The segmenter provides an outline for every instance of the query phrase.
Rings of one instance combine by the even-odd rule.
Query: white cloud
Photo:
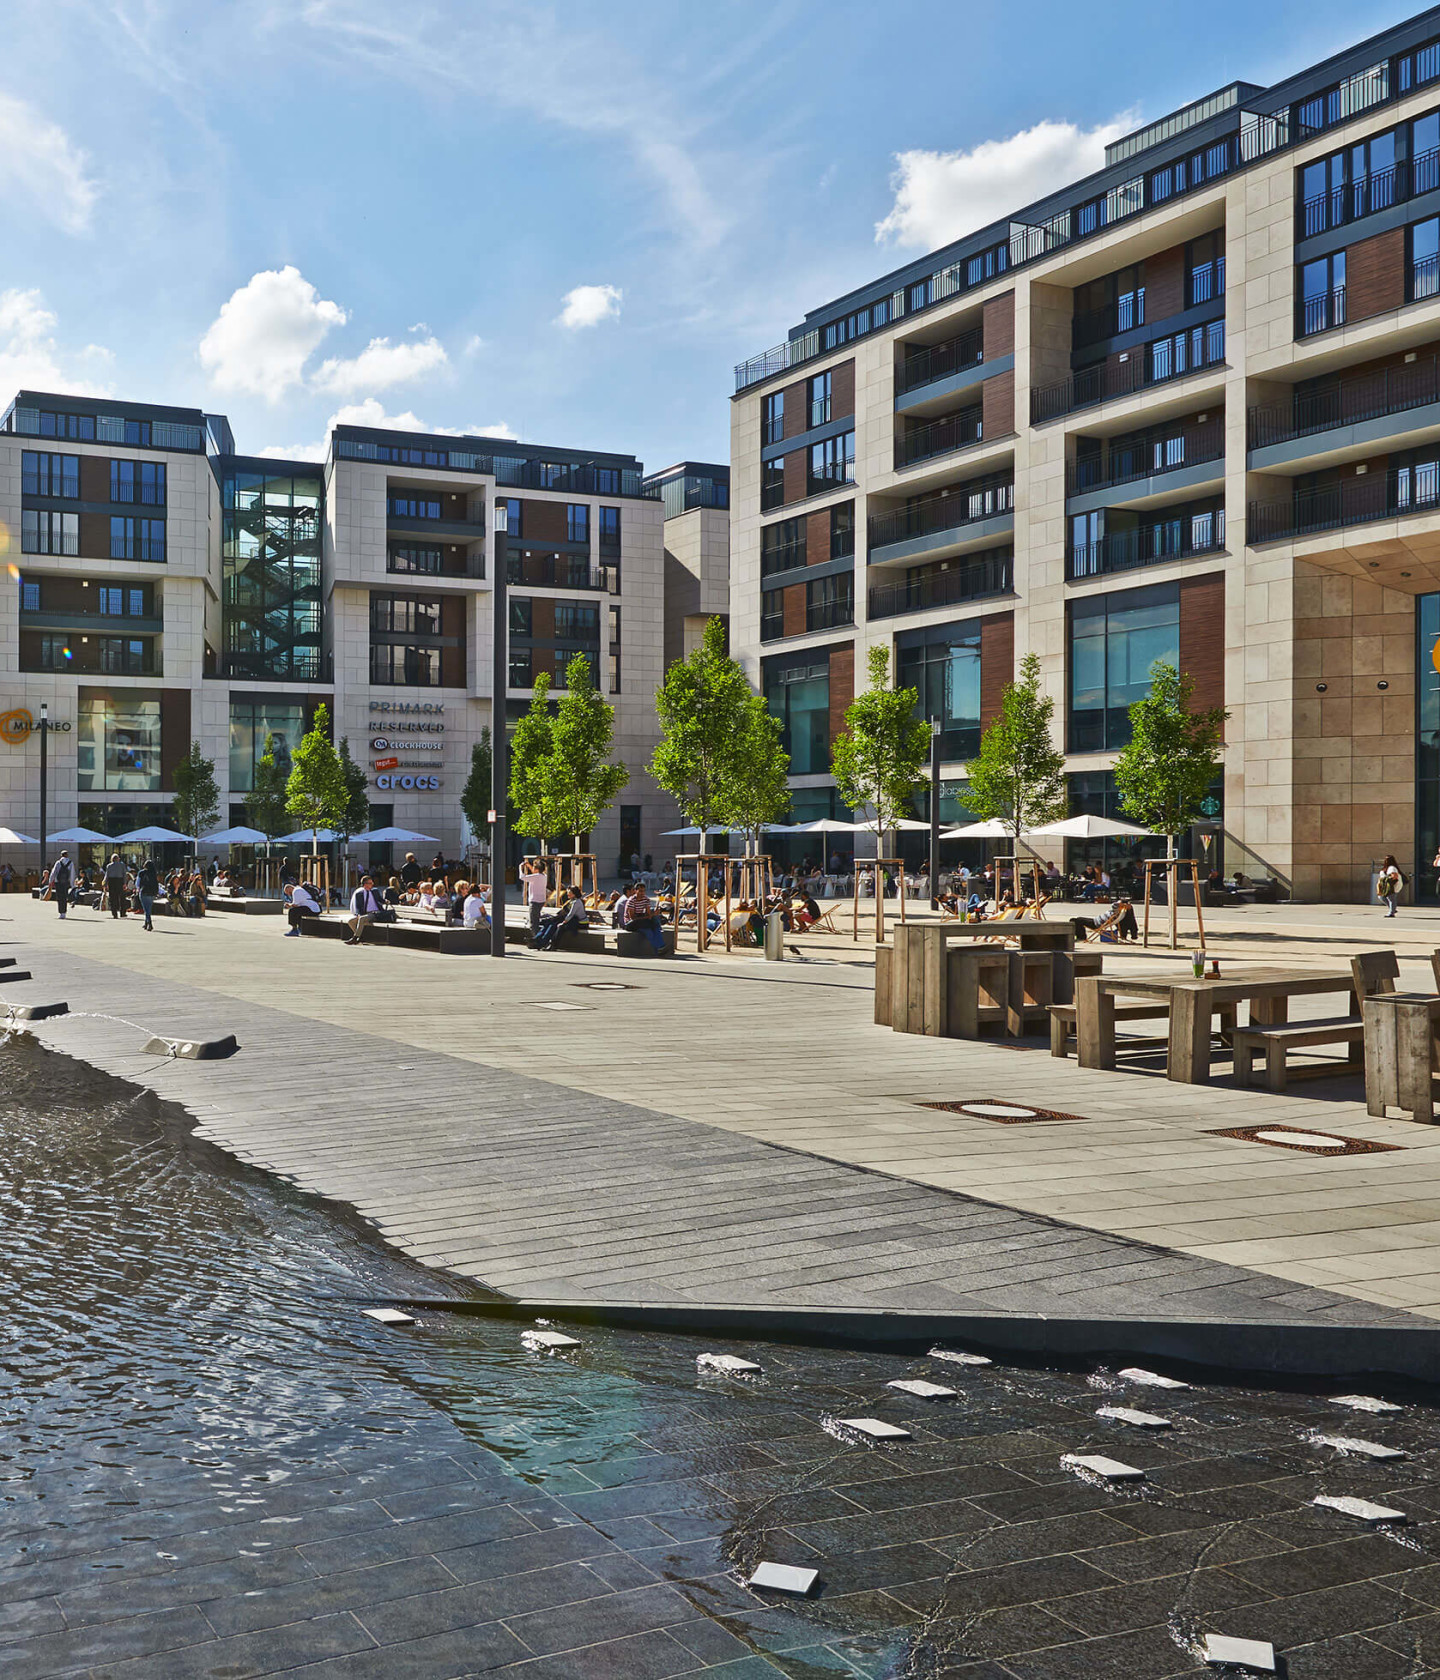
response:
[[[87,228],[98,189],[89,174],[88,155],[73,145],[63,129],[16,97],[0,93],[0,199],[18,200],[70,233],[81,233]]]
[[[293,385],[302,383],[305,362],[331,329],[347,321],[347,312],[337,303],[322,299],[313,285],[292,265],[282,269],[258,272],[233,293],[199,343],[199,356],[218,390],[253,393],[274,402]]]
[[[444,347],[433,336],[423,340],[393,344],[385,337],[373,338],[359,355],[346,359],[333,358],[325,361],[309,379],[314,389],[338,396],[357,396],[361,391],[372,392],[421,377],[448,363]]]
[[[0,390],[7,398],[20,388],[81,395],[106,395],[110,387],[85,375],[67,371],[61,360],[55,336],[57,316],[44,305],[40,290],[11,288],[0,292]],[[91,344],[80,353],[80,360],[105,365],[113,359],[107,350]]]
[[[1086,131],[1068,123],[1045,121],[1000,141],[985,141],[967,151],[910,150],[896,154],[897,169],[890,180],[895,200],[888,215],[876,225],[876,242],[934,249],[987,224],[1103,166],[1105,146],[1134,127],[1134,117],[1128,115]]]
[[[574,288],[565,295],[561,313],[554,324],[573,330],[593,327],[607,319],[619,317],[623,295],[622,289],[610,285],[582,285]]]
[[[463,347],[462,355],[469,357],[477,354],[486,346],[486,340],[478,334],[472,334],[467,339]]]
[[[390,415],[377,398],[370,396],[360,402],[343,405],[326,420],[320,442],[305,445],[285,446],[269,446],[259,451],[261,457],[303,460],[323,460],[331,431],[338,425],[352,425],[383,429],[418,432],[442,436],[485,436],[514,440],[515,434],[506,423],[470,427],[465,430],[428,424],[410,411]]]

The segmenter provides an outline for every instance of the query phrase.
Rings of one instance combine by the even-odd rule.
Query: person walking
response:
[[[147,857],[137,872],[136,886],[144,918],[143,931],[153,931],[152,913],[154,902],[159,892],[159,881],[158,874],[153,858]]]
[[[541,918],[548,896],[548,876],[544,866],[532,860],[527,866],[522,859],[522,865],[525,869],[523,888],[528,909],[530,936],[533,944],[540,928]]]
[[[58,909],[59,919],[66,919],[72,883],[72,870],[67,851],[62,850],[51,869],[49,879],[49,887]]]
[[[113,920],[123,918],[127,913],[126,894],[127,866],[116,851],[105,867],[103,873],[104,891]]]
[[[357,946],[362,943],[364,929],[382,914],[384,906],[380,896],[375,890],[373,877],[367,874],[363,877],[360,885],[351,896],[349,924],[353,935],[345,943]]]
[[[1377,895],[1388,902],[1387,919],[1395,918],[1400,897],[1406,883],[1406,879],[1393,854],[1386,854],[1377,883]]]

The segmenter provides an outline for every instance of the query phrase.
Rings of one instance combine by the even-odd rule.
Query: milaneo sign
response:
[[[0,742],[12,746],[25,744],[31,734],[38,732],[38,724],[32,712],[28,708],[19,707],[0,712]],[[72,727],[70,721],[48,720],[48,732],[69,733]]]

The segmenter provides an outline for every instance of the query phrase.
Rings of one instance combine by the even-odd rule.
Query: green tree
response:
[[[329,709],[322,703],[316,709],[313,726],[295,749],[286,789],[287,810],[300,826],[312,831],[312,847],[318,854],[318,830],[322,828],[343,829],[350,795],[341,759],[330,739]]]
[[[176,765],[174,773],[175,796],[172,808],[174,822],[179,831],[198,839],[202,829],[211,827],[218,821],[220,812],[220,791],[214,773],[214,761],[205,757],[197,740],[192,740],[188,754]]]
[[[547,849],[549,839],[561,829],[553,811],[549,806],[543,767],[550,752],[554,720],[549,699],[551,676],[541,671],[535,676],[530,704],[517,723],[510,744],[509,767],[509,801],[514,813],[514,832],[541,840],[542,851]]]
[[[725,822],[746,832],[748,845],[758,854],[763,826],[779,821],[790,805],[791,796],[788,784],[789,757],[782,744],[782,725],[760,696],[751,695],[735,738],[722,789],[722,805]]]
[[[246,812],[250,825],[264,833],[269,841],[274,839],[287,827],[287,785],[289,773],[289,759],[282,740],[272,732],[267,734],[265,752],[255,766],[252,789],[246,800]]]
[[[1022,831],[1063,818],[1068,802],[1064,774],[1064,758],[1052,742],[1054,700],[1041,694],[1039,657],[1030,653],[1021,663],[1019,679],[1005,686],[1000,714],[983,733],[978,755],[967,764],[969,787],[965,804],[981,818],[1001,821],[1010,829],[1017,855]]]
[[[674,797],[689,821],[701,830],[699,850],[704,851],[709,830],[726,824],[730,771],[736,745],[754,695],[740,665],[727,654],[724,622],[716,616],[708,622],[701,642],[686,660],[672,663],[655,697],[663,735],[652,756],[650,771],[657,785]]]
[[[848,805],[870,810],[869,824],[875,831],[877,860],[883,853],[883,837],[908,811],[930,749],[929,722],[917,715],[918,693],[912,688],[890,688],[890,653],[886,645],[875,645],[868,654],[869,688],[855,699],[845,713],[845,730],[831,745],[831,764],[838,791]],[[883,882],[877,870],[875,903],[877,942],[884,938]]]
[[[601,814],[629,781],[624,763],[611,764],[607,759],[613,745],[614,711],[598,691],[590,658],[577,652],[566,666],[566,685],[550,728],[550,747],[540,765],[547,811],[553,812],[558,832],[573,834],[575,852],[579,852],[582,835],[593,829]]]
[[[370,828],[369,784],[365,769],[351,757],[347,738],[342,738],[339,749],[339,757],[347,791],[345,814],[339,829],[346,838]]]
[[[492,807],[492,769],[493,759],[490,727],[484,726],[480,738],[472,747],[470,770],[460,796],[461,809],[472,834],[477,840],[488,833],[488,814]]]
[[[1146,697],[1130,706],[1132,738],[1116,759],[1114,774],[1123,809],[1145,827],[1167,837],[1167,862],[1176,856],[1176,839],[1196,821],[1213,780],[1220,773],[1223,727],[1229,713],[1223,708],[1192,711],[1193,677],[1162,660],[1151,666],[1151,687]],[[1177,880],[1168,868],[1171,946],[1178,943]]]

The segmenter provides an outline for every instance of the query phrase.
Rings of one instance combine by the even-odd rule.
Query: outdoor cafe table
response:
[[[1117,997],[1161,998],[1169,1004],[1168,1079],[1178,1082],[1203,1084],[1209,1081],[1211,1028],[1214,1011],[1222,1005],[1249,1002],[1251,1024],[1277,1025],[1285,1022],[1290,997],[1342,992],[1351,994],[1350,1009],[1354,1013],[1353,978],[1349,969],[1321,972],[1310,969],[1259,968],[1228,976],[1195,978],[1188,975],[1078,977],[1075,987],[1077,1062],[1082,1067],[1114,1069],[1116,1062],[1114,1002]]]

